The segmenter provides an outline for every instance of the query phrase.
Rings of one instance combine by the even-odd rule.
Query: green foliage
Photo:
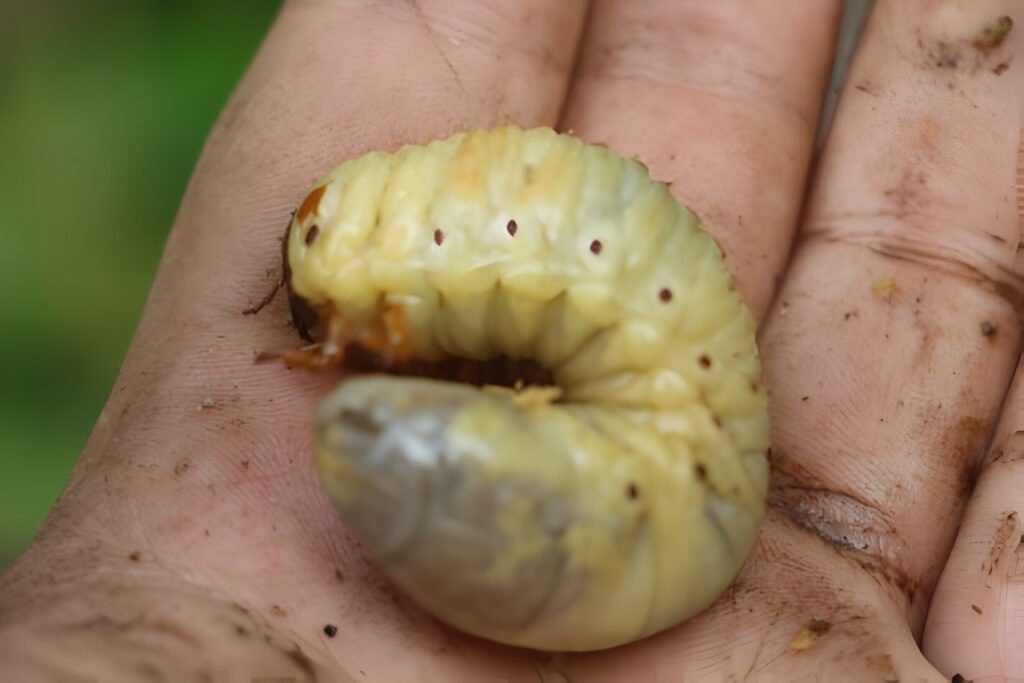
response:
[[[141,310],[177,206],[209,128],[257,48],[278,7],[278,0],[52,0],[25,2],[0,1],[0,331],[0,567],[26,544],[59,492],[112,385]]]

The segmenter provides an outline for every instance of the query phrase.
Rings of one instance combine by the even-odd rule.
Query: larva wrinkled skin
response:
[[[735,290],[719,249],[698,223],[641,164],[549,129],[507,128],[458,134],[433,144],[365,154],[334,169],[303,202],[289,229],[285,257],[298,324],[316,340],[323,365],[333,364],[358,347],[392,371],[447,359],[528,359],[544,369],[557,389],[529,386],[519,391],[418,377],[361,374],[346,380],[320,404],[315,421],[316,462],[321,479],[345,521],[380,567],[423,608],[453,626],[494,641],[546,650],[594,650],[626,643],[675,625],[707,607],[734,577],[754,542],[767,488],[767,417],[752,319]]]

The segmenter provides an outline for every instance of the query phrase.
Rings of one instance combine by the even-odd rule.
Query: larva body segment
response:
[[[467,359],[482,372],[500,361],[510,384],[532,363],[557,388],[493,389],[456,381],[388,376],[350,378],[322,402],[316,418],[316,461],[321,478],[344,519],[385,572],[427,611],[463,630],[501,642],[550,650],[587,650],[615,646],[667,628],[705,608],[731,581],[753,544],[767,487],[767,420],[753,325],[715,243],[641,164],[551,130],[508,128],[457,134],[447,140],[359,157],[334,169],[311,194],[291,223],[286,248],[291,294],[316,341],[341,353],[370,353],[375,367],[400,372]]]

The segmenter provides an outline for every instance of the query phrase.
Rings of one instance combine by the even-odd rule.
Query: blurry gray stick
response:
[[[816,149],[820,150],[828,134],[849,66],[861,33],[875,0],[846,0],[836,49],[836,53],[819,121]]]

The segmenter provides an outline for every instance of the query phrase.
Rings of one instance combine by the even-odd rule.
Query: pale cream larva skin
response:
[[[358,157],[331,171],[297,213],[286,242],[292,293],[320,315],[320,342],[363,344],[389,360],[530,358],[549,369],[562,397],[535,389],[516,394],[451,382],[383,376],[348,379],[321,403],[316,422],[316,457],[321,478],[343,517],[384,571],[418,603],[442,620],[483,638],[546,650],[593,650],[629,642],[679,623],[708,606],[733,578],[754,542],[767,487],[767,417],[752,319],[735,291],[717,245],[641,164],[551,130],[510,128],[463,133],[443,141]]]

